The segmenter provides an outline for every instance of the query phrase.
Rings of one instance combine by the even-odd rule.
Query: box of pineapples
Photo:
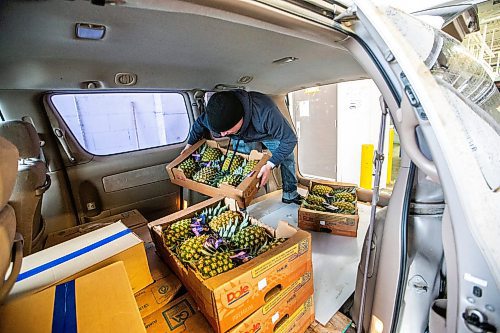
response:
[[[220,146],[216,141],[203,139],[198,142],[189,148],[167,166],[167,171],[169,175],[171,182],[178,185],[212,197],[219,196],[229,197],[235,199],[238,203],[240,207],[247,207],[258,191],[259,180],[257,176],[260,169],[267,161],[271,156],[266,153],[261,153],[255,150],[251,151],[249,155],[234,152]]]
[[[280,222],[277,228],[273,229],[239,210],[235,200],[222,197],[215,197],[148,224],[156,249],[186,287],[215,331],[219,333],[226,332],[264,305],[275,294],[291,285],[307,272],[312,272],[311,237],[308,232],[291,227],[285,222]]]
[[[357,186],[353,184],[313,180],[310,182],[307,195],[300,208],[298,214],[298,225],[300,229],[308,230],[326,232],[338,235],[356,237],[357,233],[359,218],[357,206]]]

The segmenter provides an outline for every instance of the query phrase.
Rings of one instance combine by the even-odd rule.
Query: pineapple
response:
[[[197,269],[204,279],[209,278],[225,272],[236,266],[236,264],[233,260],[234,251],[232,251],[226,242],[222,239],[211,236],[204,242],[201,252],[202,256],[198,262],[193,265],[195,269]]]
[[[181,241],[187,238],[194,236],[190,226],[191,224],[191,219],[187,218],[189,219],[184,219],[174,223],[168,226],[163,232],[163,240],[166,247],[171,248],[176,246]]]
[[[315,195],[318,195],[323,196],[331,194],[333,191],[334,190],[330,187],[325,185],[314,185],[312,188],[311,193]]]
[[[326,203],[326,199],[320,196],[312,194],[309,194],[306,199],[307,203],[314,205],[316,205],[320,206],[324,203]]]
[[[195,173],[198,169],[198,165],[196,163],[193,158],[189,157],[189,158],[185,160],[181,163],[180,164],[178,168],[182,170],[187,178],[192,178]]]
[[[259,249],[256,254],[256,256],[260,255],[265,252],[270,250],[285,242],[286,240],[286,238],[279,238],[272,240],[272,241],[265,244],[261,247]]]
[[[353,194],[346,192],[341,192],[337,194],[335,194],[335,199],[336,201],[353,202],[355,201],[355,197]]]
[[[240,184],[243,179],[243,176],[240,174],[233,174],[229,175],[226,175],[221,178],[220,179],[217,184],[217,187],[219,187],[222,183],[230,185],[236,187]]]
[[[222,153],[220,149],[212,147],[208,147],[207,145],[206,150],[205,148],[201,157],[201,162],[208,162],[217,160],[221,158],[222,157]]]
[[[340,201],[342,202],[336,202],[331,205],[339,208],[338,213],[348,214],[351,215],[355,214],[355,205],[352,203],[348,202],[344,202]]]
[[[252,225],[246,228],[245,228],[238,232],[233,236],[232,241],[238,248],[245,249],[250,249],[263,246],[267,242],[270,237],[265,228],[257,225]]]
[[[193,176],[193,180],[194,180],[201,183],[209,185],[212,185],[218,173],[218,169],[214,167],[205,167],[197,171]]]
[[[245,176],[249,174],[255,167],[259,162],[259,160],[249,160],[251,161],[247,161],[246,165],[244,166],[242,174]]]
[[[235,267],[235,265],[232,260],[229,252],[216,252],[216,253],[203,256],[195,265],[196,268],[204,279],[210,278],[230,270]]]
[[[212,230],[218,233],[220,229],[228,225],[232,220],[236,220],[237,219],[242,220],[242,214],[236,211],[227,210],[219,215],[210,220],[209,225]]]
[[[202,255],[203,245],[209,236],[207,235],[202,235],[200,236],[193,237],[186,240],[179,246],[177,251],[179,259],[183,262],[187,263],[190,262],[195,262],[199,260]]]
[[[245,160],[242,156],[238,155],[234,155],[233,151],[232,153],[228,153],[226,157],[222,166],[222,171],[228,171],[232,174],[234,173],[236,169],[242,165]]]
[[[312,204],[308,204],[307,202],[303,204],[303,207],[309,209],[319,211],[326,211],[326,208],[322,206]]]

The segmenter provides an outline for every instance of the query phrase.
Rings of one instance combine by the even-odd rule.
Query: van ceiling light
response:
[[[246,84],[250,83],[253,79],[253,77],[251,76],[243,76],[238,79],[237,83],[242,84]]]
[[[276,64],[285,64],[293,62],[297,60],[298,60],[298,58],[290,56],[291,57],[286,57],[272,61],[274,62],[271,63]]]
[[[106,28],[104,25],[95,24],[81,23],[76,23],[75,29],[76,37],[82,39],[99,40],[103,38],[105,34]]]
[[[133,73],[118,73],[116,74],[115,75],[115,84],[120,85],[131,86],[136,84],[137,82],[137,75]]]

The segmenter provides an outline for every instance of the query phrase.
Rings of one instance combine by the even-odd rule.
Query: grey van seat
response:
[[[18,233],[16,236],[16,221],[14,209],[8,203],[16,182],[17,172],[17,163],[19,155],[15,146],[5,139],[0,136],[0,305],[3,302],[14,283],[20,270],[22,255],[22,238]],[[11,258],[14,258],[14,264],[8,277],[6,278],[7,271],[11,263]]]
[[[24,237],[24,255],[30,254],[35,246],[40,244],[43,240],[45,227],[41,215],[41,206],[43,194],[50,185],[50,178],[47,172],[47,166],[45,162],[40,159],[41,152],[40,145],[40,140],[37,131],[31,123],[19,120],[7,121],[0,123],[0,135],[13,143],[17,148],[19,152],[17,181],[12,195],[10,199],[10,203],[15,210],[17,223],[17,231]]]

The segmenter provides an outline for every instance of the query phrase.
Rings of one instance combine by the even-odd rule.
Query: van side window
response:
[[[51,102],[81,146],[90,153],[96,155],[108,155],[134,151],[184,142],[187,138],[190,128],[190,124],[184,97],[178,93],[85,93],[83,94],[56,94],[51,97]]]

